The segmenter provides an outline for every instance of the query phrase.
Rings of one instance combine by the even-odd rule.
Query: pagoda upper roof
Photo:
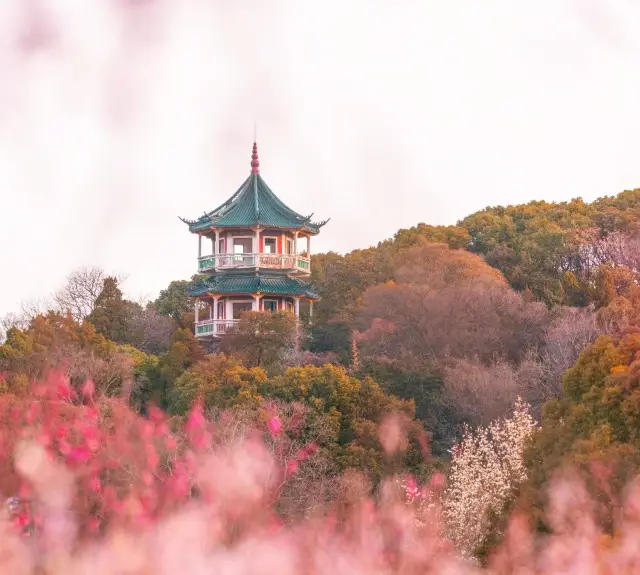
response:
[[[224,203],[212,211],[205,214],[196,220],[180,219],[188,224],[190,232],[196,232],[211,228],[242,228],[261,227],[302,230],[312,234],[318,234],[321,227],[329,221],[315,222],[310,221],[313,214],[306,217],[299,214],[288,207],[275,195],[260,175],[257,146],[254,142],[251,166],[252,170],[249,176],[235,193]]]
[[[190,296],[200,296],[208,293],[215,294],[256,294],[290,296],[300,296],[315,300],[320,299],[318,294],[314,292],[309,284],[298,279],[283,275],[273,276],[258,275],[220,275],[199,280],[190,285],[187,290]]]

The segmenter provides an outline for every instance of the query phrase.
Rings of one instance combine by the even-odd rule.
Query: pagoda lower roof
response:
[[[206,294],[222,294],[226,295],[239,294],[255,294],[305,297],[312,300],[320,300],[319,295],[313,291],[309,284],[298,279],[283,275],[273,276],[266,276],[261,274],[251,275],[219,275],[197,281],[190,285],[187,291],[189,295],[195,297]]]

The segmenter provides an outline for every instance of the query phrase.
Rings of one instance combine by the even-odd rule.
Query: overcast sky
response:
[[[276,194],[296,211],[330,221],[313,243],[314,250],[346,251],[371,245],[417,223],[449,224],[485,206],[541,199],[561,201],[580,196],[588,200],[640,186],[640,4],[634,0],[323,0],[0,0],[0,314],[16,309],[21,300],[50,295],[74,268],[88,264],[129,275],[124,289],[133,297],[153,297],[172,280],[187,278],[196,271],[197,242],[177,216],[195,218],[228,198],[248,175],[254,122],[257,126],[262,175]]]

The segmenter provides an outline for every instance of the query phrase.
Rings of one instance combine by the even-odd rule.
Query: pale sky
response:
[[[276,194],[296,211],[330,221],[311,245],[314,251],[344,251],[372,245],[416,223],[449,224],[485,206],[541,199],[560,201],[580,196],[588,201],[640,185],[640,4],[634,0],[286,0],[0,0],[0,315],[18,308],[20,301],[47,296],[78,266],[93,265],[128,275],[124,288],[131,297],[153,297],[173,279],[186,279],[196,271],[197,242],[177,216],[195,218],[227,199],[248,175],[254,122],[257,126],[262,175]]]

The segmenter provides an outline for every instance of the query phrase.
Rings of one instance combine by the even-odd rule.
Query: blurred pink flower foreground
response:
[[[0,574],[163,574],[188,573],[270,574],[479,573],[483,569],[460,557],[442,534],[440,499],[446,484],[439,473],[423,486],[412,477],[388,477],[371,497],[365,479],[354,473],[345,474],[334,501],[320,512],[285,521],[277,510],[278,493],[318,449],[308,445],[283,462],[277,459],[282,450],[272,442],[286,441],[287,427],[276,413],[266,418],[266,427],[221,440],[226,430],[211,425],[197,404],[180,432],[172,432],[164,414],[155,408],[143,419],[117,401],[94,402],[88,385],[78,397],[65,379],[58,374],[25,401],[7,396],[0,397],[2,489],[7,503],[0,519]],[[556,533],[543,539],[534,536],[524,516],[514,516],[488,568],[493,573],[636,573],[639,565],[640,488],[631,486],[616,538],[605,538],[591,519],[586,492],[579,484],[560,482],[551,491],[549,514]],[[390,455],[404,448],[402,419],[392,417],[381,423],[381,441]]]

